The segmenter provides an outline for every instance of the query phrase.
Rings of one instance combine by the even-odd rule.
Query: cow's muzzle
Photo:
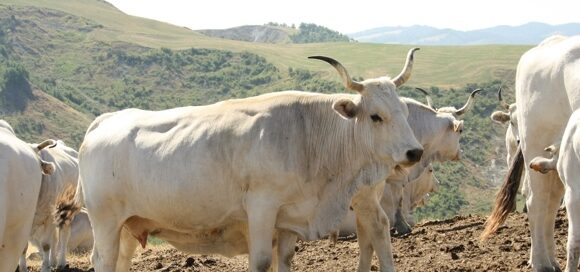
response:
[[[415,163],[420,161],[421,158],[423,153],[423,149],[411,149],[413,150],[408,150],[406,153],[407,160],[411,163]]]

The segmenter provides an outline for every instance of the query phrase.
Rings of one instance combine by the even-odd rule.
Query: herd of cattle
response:
[[[344,84],[353,94],[326,94],[291,91],[271,93],[249,98],[229,100],[206,106],[185,107],[159,111],[128,109],[99,116],[90,124],[78,153],[60,141],[48,140],[38,144],[29,144],[19,140],[8,123],[0,119],[0,256],[0,272],[27,271],[26,254],[29,241],[42,252],[42,272],[66,265],[67,251],[92,249],[91,261],[97,271],[129,271],[131,259],[138,244],[145,248],[149,234],[162,239],[181,250],[196,254],[249,255],[249,271],[266,271],[271,268],[289,272],[297,239],[311,240],[356,233],[360,250],[358,271],[370,271],[372,255],[377,253],[380,271],[395,271],[390,239],[392,225],[397,233],[409,233],[414,222],[412,212],[438,185],[431,163],[459,160],[461,156],[459,141],[465,124],[460,119],[473,105],[478,89],[472,92],[464,106],[435,108],[427,94],[427,104],[397,96],[396,89],[410,79],[416,47],[409,51],[403,71],[395,78],[381,77],[360,82],[352,80],[345,68],[334,59],[320,56],[310,57],[330,64],[337,70]],[[530,264],[534,271],[558,271],[553,236],[555,216],[563,196],[570,220],[567,270],[576,271],[580,254],[580,183],[574,184],[573,177],[580,175],[580,132],[576,128],[580,123],[580,103],[580,37],[553,36],[524,54],[518,64],[516,78],[516,103],[509,105],[498,97],[506,112],[494,112],[493,121],[510,124],[505,136],[510,170],[482,236],[490,235],[500,226],[514,206],[515,194],[522,179],[532,236]]]

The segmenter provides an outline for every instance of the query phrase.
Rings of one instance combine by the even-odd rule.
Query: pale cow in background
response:
[[[55,174],[42,176],[41,190],[39,195],[30,238],[31,244],[39,249],[42,254],[43,263],[40,271],[45,272],[50,271],[50,267],[56,265],[57,249],[57,237],[56,226],[53,219],[54,206],[58,196],[65,188],[77,186],[78,178],[78,152],[72,148],[67,146],[64,142],[60,141],[53,141],[49,147],[40,151],[39,155],[45,161],[51,162],[55,167]],[[26,258],[25,251],[20,258],[19,267],[21,271],[27,271]],[[64,262],[64,253],[62,255],[63,260]]]
[[[427,199],[429,198],[430,194],[438,191],[439,181],[435,176],[433,166],[430,164],[418,178],[404,185],[403,195],[400,207],[397,211],[396,215],[397,221],[404,220],[412,227],[417,223],[412,212],[417,208],[426,204]]]
[[[427,105],[410,98],[401,98],[406,104],[409,110],[408,121],[415,136],[420,142],[424,148],[423,156],[420,162],[405,171],[401,171],[388,177],[386,183],[381,200],[381,206],[398,233],[402,234],[409,233],[411,229],[401,211],[403,198],[403,186],[411,181],[420,180],[432,185],[435,181],[431,180],[432,174],[425,173],[432,162],[439,162],[460,160],[461,154],[459,140],[464,127],[463,122],[457,119],[470,110],[475,100],[475,95],[482,90],[478,89],[472,92],[464,105],[459,110],[451,106],[438,109],[434,107],[431,99],[425,90],[417,88],[425,94],[428,101]],[[344,218],[339,228],[332,233],[330,239],[336,241],[338,235],[349,235],[355,232],[354,216],[350,215]],[[423,173],[426,177],[420,178]]]
[[[539,45],[526,52],[521,58],[517,68],[515,85],[518,127],[521,152],[517,152],[513,165],[510,169],[519,171],[512,171],[508,176],[512,176],[513,172],[521,175],[521,168],[531,164],[532,159],[545,154],[544,148],[558,141],[573,111],[580,108],[580,36],[570,37],[554,36],[545,40]],[[554,172],[543,174],[533,171],[527,171],[530,187],[527,203],[531,235],[531,245],[530,262],[534,271],[559,271],[559,266],[555,256],[554,227],[554,221],[564,193],[564,188],[558,175]],[[513,188],[517,189],[520,178],[508,178],[499,194],[483,235],[484,238],[494,232],[502,225],[515,202],[515,195]]]
[[[0,272],[14,272],[18,264],[18,259],[27,245],[37,204],[43,174],[52,174],[54,169],[52,164],[43,162],[36,153],[50,144],[46,143],[33,147],[17,138],[11,126],[5,120],[0,120],[0,175]]]
[[[92,260],[96,271],[128,271],[137,242],[144,246],[150,233],[181,250],[196,254],[219,254],[230,256],[249,253],[249,271],[266,271],[271,267],[273,241],[295,241],[296,235],[308,240],[320,238],[336,227],[346,212],[355,194],[367,193],[352,204],[360,212],[367,233],[378,234],[381,239],[367,240],[365,245],[377,251],[382,271],[393,270],[392,254],[384,239],[388,223],[376,197],[368,196],[381,192],[386,178],[397,165],[409,166],[420,160],[423,151],[407,122],[408,110],[395,91],[409,78],[412,64],[412,51],[405,67],[397,78],[382,77],[361,82],[353,81],[341,63],[326,57],[313,57],[329,63],[337,69],[348,89],[354,90],[357,94],[327,94],[291,91],[271,93],[249,98],[227,100],[212,105],[185,107],[159,111],[131,109],[101,115],[89,126],[79,153],[80,177],[74,199],[76,206],[85,203],[93,227],[94,241]]]
[[[499,124],[508,124],[506,131],[505,138],[506,152],[507,150],[506,161],[509,169],[509,167],[516,154],[517,148],[519,144],[519,137],[517,117],[516,110],[517,108],[516,103],[509,104],[504,101],[501,94],[502,88],[500,87],[498,91],[498,98],[500,105],[505,111],[495,111],[491,114],[490,118],[495,122]],[[522,184],[521,193],[526,199],[529,194],[529,182],[527,176],[527,171],[528,170],[524,169],[524,175]],[[523,212],[527,212],[527,207],[524,202]]]
[[[458,161],[461,157],[460,142],[460,137],[464,127],[464,122],[458,119],[472,108],[475,101],[475,96],[482,90],[479,89],[472,91],[466,103],[459,109],[451,106],[439,108],[434,107],[431,99],[425,90],[417,88],[426,95],[427,101],[427,106],[415,100],[408,98],[403,98],[409,108],[409,123],[413,131],[415,136],[424,147],[424,154],[420,162],[408,169],[406,175],[399,174],[390,176],[387,180],[387,188],[381,201],[381,205],[389,217],[397,233],[402,234],[406,234],[411,232],[411,227],[405,219],[411,215],[405,211],[402,211],[403,206],[404,186],[409,183],[416,180],[426,182],[426,187],[434,183],[431,177],[418,179],[428,168],[432,162]],[[393,204],[396,208],[394,210],[390,208]],[[430,176],[426,172],[425,176]]]
[[[92,229],[86,209],[82,208],[73,218],[71,223],[69,225],[71,229],[69,237],[68,242],[64,248],[59,244],[58,247],[59,252],[74,253],[83,253],[87,252],[91,250],[93,245],[93,240]],[[26,259],[30,259],[34,256],[41,260],[42,256],[40,252],[36,252],[29,255]],[[62,241],[59,238],[59,243]]]
[[[59,248],[60,252],[80,252],[78,253],[86,252],[92,249],[93,245],[93,239],[92,228],[87,211],[83,208],[79,213],[75,215],[71,223],[70,222],[71,230],[70,239],[68,240],[67,249]]]
[[[411,227],[415,225],[415,220],[412,213],[414,209],[424,204],[429,193],[437,191],[439,182],[434,174],[432,165],[429,165],[418,178],[407,183],[402,191],[398,184],[386,183],[381,200],[381,206],[389,218],[389,222],[394,222],[403,221],[408,223]],[[331,234],[330,238],[331,242],[335,243],[339,236],[350,236],[356,233],[356,220],[354,211],[350,210],[341,223],[339,230]]]

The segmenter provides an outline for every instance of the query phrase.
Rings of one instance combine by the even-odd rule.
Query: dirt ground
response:
[[[479,236],[486,218],[480,216],[460,216],[446,220],[425,222],[416,226],[411,234],[401,237],[392,237],[396,271],[529,271],[528,263],[530,244],[528,224],[526,214],[516,213],[511,215],[506,224],[498,233],[485,242],[479,242]],[[232,259],[219,256],[191,255],[182,253],[165,245],[161,245],[137,251],[133,261],[132,271],[247,271],[247,256],[239,256]],[[297,245],[292,270],[303,272],[342,271],[356,271],[358,259],[358,246],[356,240],[340,241],[335,245],[331,245],[326,239],[321,241],[301,242]],[[567,220],[562,210],[556,221],[556,235],[557,257],[561,266],[565,264],[565,250],[567,227]],[[67,271],[81,272],[92,271],[88,255],[74,257]],[[373,260],[373,270],[378,270],[376,256]],[[38,264],[33,264],[32,271],[38,271]]]

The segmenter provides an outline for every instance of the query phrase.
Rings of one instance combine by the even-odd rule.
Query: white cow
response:
[[[404,98],[409,108],[409,123],[416,137],[424,147],[424,152],[421,162],[409,168],[407,175],[391,175],[387,180],[389,191],[385,191],[384,196],[381,201],[381,205],[386,212],[398,233],[403,234],[411,232],[411,228],[404,218],[412,216],[409,213],[402,211],[404,185],[412,181],[418,180],[432,162],[436,162],[455,161],[460,159],[461,155],[459,140],[464,126],[462,121],[458,120],[461,116],[470,110],[475,100],[475,96],[481,89],[474,90],[469,97],[466,103],[459,109],[450,106],[437,109],[432,106],[432,102],[426,91],[416,88],[425,94],[428,102],[427,106],[412,99]],[[420,179],[421,181],[426,182],[425,186],[429,187],[433,180],[427,179]],[[425,107],[431,109],[431,111],[424,111]],[[395,209],[388,208],[395,204]]]
[[[544,147],[556,142],[560,137],[570,116],[574,110],[580,108],[580,36],[567,38],[562,36],[554,36],[545,40],[539,45],[526,52],[521,58],[518,64],[515,83],[518,126],[522,156],[518,155],[513,168],[521,168],[521,165],[530,165],[532,158],[544,155]],[[530,258],[530,262],[534,271],[555,271],[559,269],[554,252],[554,221],[564,190],[557,174],[551,171],[545,175],[532,171],[527,171],[530,184],[530,190],[527,203],[532,242]],[[512,207],[515,200],[515,194],[510,194],[508,189],[497,196],[504,199],[495,209],[488,222],[484,236],[493,232],[503,223],[501,219],[506,219],[503,215]],[[511,182],[517,183],[519,179],[507,179]]]
[[[430,165],[432,161],[442,162],[452,160],[459,160],[461,156],[461,152],[459,142],[460,136],[463,130],[463,122],[457,119],[470,110],[474,102],[475,95],[480,91],[479,89],[472,92],[467,101],[459,110],[454,107],[445,107],[437,109],[432,106],[432,102],[428,94],[424,89],[416,88],[427,96],[428,105],[425,105],[415,100],[408,98],[403,98],[409,109],[409,123],[416,137],[424,147],[424,152],[421,162],[407,169],[407,172],[401,172],[391,175],[387,180],[387,184],[381,200],[381,205],[398,233],[403,234],[411,232],[411,227],[405,219],[412,216],[409,210],[403,211],[404,198],[410,199],[411,195],[405,196],[404,190],[404,186],[409,183],[415,181],[420,181],[421,186],[430,186],[434,181],[424,177],[420,179]],[[406,193],[410,193],[409,188]]]
[[[565,189],[564,203],[565,203],[569,225],[568,230],[567,255],[567,260],[566,271],[577,271],[578,263],[580,256],[580,128],[580,110],[577,109],[571,116],[565,129],[559,150],[557,165],[558,174],[562,181]]]
[[[51,164],[42,162],[36,152],[49,144],[45,143],[40,145],[36,149],[16,137],[12,128],[5,120],[0,120],[0,174],[0,272],[11,272],[16,269],[19,257],[25,248],[30,234],[43,174],[50,174],[55,170]]]
[[[165,240],[180,250],[200,254],[218,253],[227,256],[249,253],[249,271],[266,271],[271,266],[273,240],[295,235],[310,240],[324,236],[339,223],[356,191],[365,191],[373,195],[396,165],[411,165],[421,159],[422,147],[413,136],[407,120],[408,110],[396,93],[396,87],[402,85],[410,76],[412,53],[405,68],[397,78],[382,77],[361,82],[353,81],[340,63],[327,57],[313,57],[330,63],[338,70],[346,86],[358,94],[325,94],[291,91],[271,93],[249,98],[229,100],[206,106],[184,107],[161,111],[130,109],[101,115],[90,125],[79,152],[80,176],[74,203],[85,203],[93,226],[94,244],[92,259],[96,271],[128,271],[133,253],[138,242],[145,246],[149,234]],[[355,209],[367,209],[365,222],[369,232],[381,232],[388,224],[377,200],[369,197],[355,202]],[[392,258],[384,248],[373,247],[381,252],[381,267],[384,271],[392,269]]]
[[[40,157],[45,161],[51,162],[55,167],[55,174],[42,176],[42,184],[38,200],[31,233],[30,242],[41,251],[43,260],[41,270],[42,272],[46,272],[50,271],[50,267],[56,265],[57,245],[57,237],[56,226],[53,219],[53,212],[57,197],[65,188],[77,186],[78,178],[78,152],[59,140],[49,147],[40,151]],[[20,258],[20,271],[27,271],[25,251]],[[64,254],[62,256],[64,262]]]

